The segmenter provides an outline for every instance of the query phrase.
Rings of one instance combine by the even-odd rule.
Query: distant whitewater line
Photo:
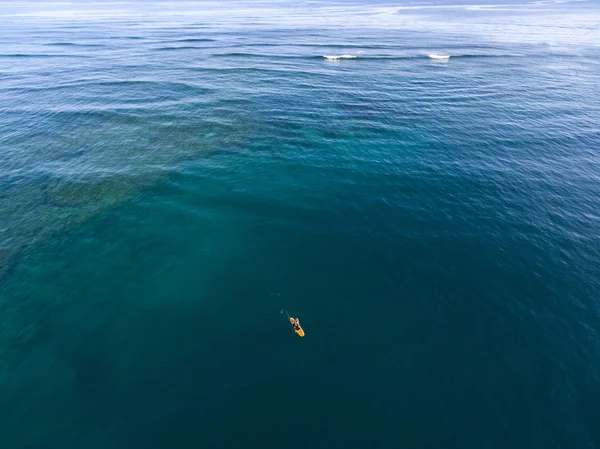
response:
[[[323,58],[330,60],[349,59],[354,59],[358,57],[355,55],[345,54],[341,54],[343,55],[323,55]]]
[[[428,56],[430,59],[441,60],[445,61],[449,60],[450,56],[451,55],[441,55],[430,53],[432,54],[428,54]]]
[[[237,52],[217,53],[209,55],[212,58],[238,58],[289,59],[299,60],[304,59],[324,59],[332,61],[337,60],[352,60],[356,59],[365,60],[398,60],[419,59],[426,58],[442,60],[446,60],[450,58],[488,58],[511,57],[517,57],[521,55],[517,54],[509,54],[495,53],[491,54],[473,53],[467,53],[448,55],[439,55],[434,53],[426,54],[405,54],[403,55],[368,53],[360,51],[353,54],[348,53],[328,55],[315,55],[285,54],[249,52]],[[186,46],[173,46],[169,47],[153,48],[158,51],[167,50],[206,49],[206,47]]]
[[[355,55],[343,54],[341,55],[324,55],[321,57],[330,60],[350,59],[373,60],[398,60],[419,59],[426,56],[420,55],[394,56],[392,55]],[[445,61],[449,60],[451,58],[483,58],[506,57],[514,57],[520,55],[510,54],[470,54],[448,55],[442,55],[431,53],[426,55],[427,58],[436,60]]]
[[[352,55],[344,54],[342,55],[324,55],[321,57],[329,60],[350,59],[373,60],[398,60],[419,59],[426,56],[420,55],[394,56],[395,55]],[[452,58],[489,58],[512,57],[516,57],[521,56],[516,54],[469,54],[447,55],[440,55],[432,53],[426,55],[427,58],[446,61]]]

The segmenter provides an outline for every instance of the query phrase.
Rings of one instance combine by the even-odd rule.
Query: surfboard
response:
[[[298,330],[294,329],[295,331],[300,337],[304,337],[305,335],[305,334],[301,326],[300,325]],[[295,320],[294,318],[290,317],[289,320],[293,327],[293,325]]]

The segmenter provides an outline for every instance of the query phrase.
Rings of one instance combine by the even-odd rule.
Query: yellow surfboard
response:
[[[294,329],[297,334],[301,337],[304,337],[305,335],[305,334],[301,326],[299,326],[299,329]],[[295,319],[291,317],[289,319],[293,327],[293,325],[295,321]]]

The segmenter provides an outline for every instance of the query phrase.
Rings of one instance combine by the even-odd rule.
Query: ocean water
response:
[[[0,3],[0,446],[4,449],[317,448],[600,448],[600,87],[600,9],[595,2],[443,2],[430,3],[219,3],[51,2]],[[307,337],[294,335],[284,312],[299,317]]]

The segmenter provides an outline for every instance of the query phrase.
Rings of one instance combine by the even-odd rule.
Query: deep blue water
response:
[[[0,445],[3,449],[266,448],[599,448],[600,440],[600,8],[592,2],[519,4],[505,0],[491,5],[334,3],[274,4],[0,3]],[[282,310],[300,318],[307,337],[295,336]]]

